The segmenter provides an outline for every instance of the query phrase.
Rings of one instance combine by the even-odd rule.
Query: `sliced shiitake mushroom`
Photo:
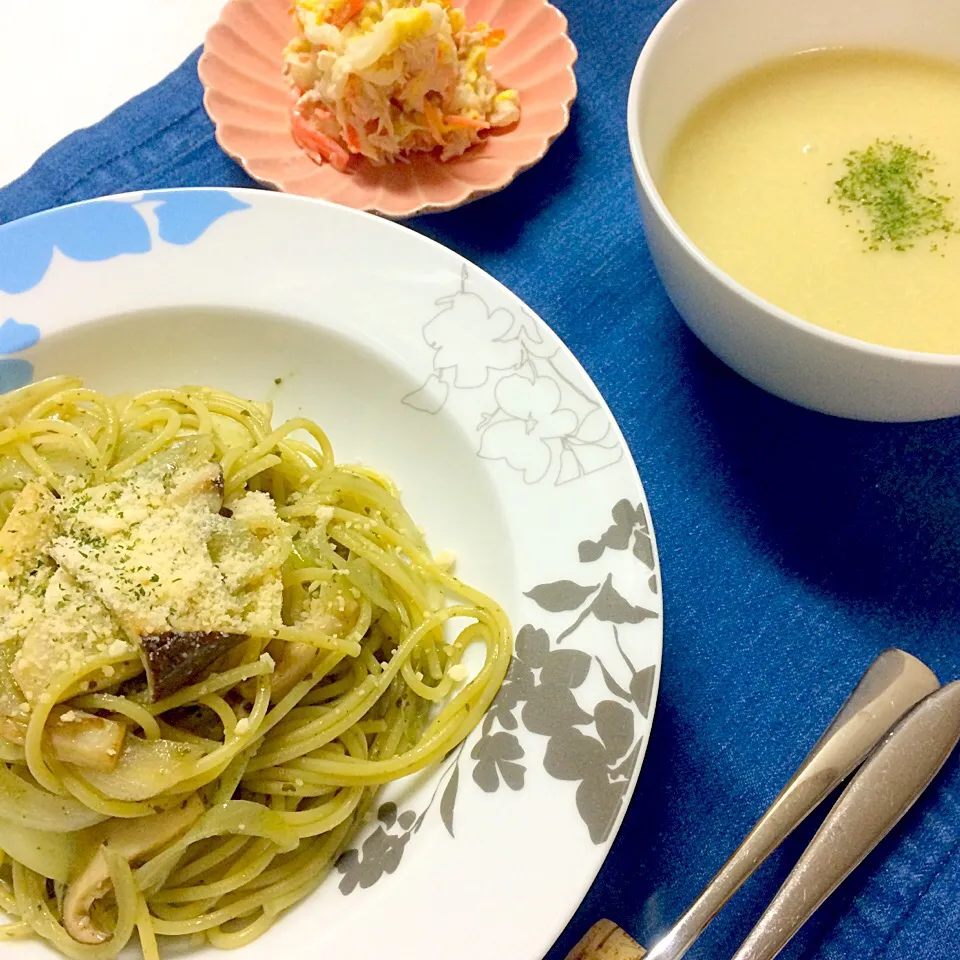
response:
[[[127,728],[125,724],[63,705],[54,708],[45,730],[46,739],[55,756],[60,760],[88,769],[103,771],[112,771],[116,765],[124,744]],[[21,745],[25,742],[27,725],[23,719],[7,716],[0,716],[0,736],[9,741]]]
[[[321,651],[308,644],[296,642],[273,641],[268,647],[268,652],[275,659],[276,665],[271,684],[271,702],[276,703],[289,693],[295,685],[305,678],[320,659]]]
[[[157,814],[130,820],[112,820],[103,827],[103,841],[78,877],[68,886],[63,904],[63,924],[73,940],[87,944],[98,944],[107,941],[110,935],[95,924],[91,915],[93,905],[110,891],[110,874],[104,848],[108,847],[132,865],[137,865],[185,833],[204,812],[204,804],[194,794],[181,806]]]
[[[215,632],[167,632],[140,637],[140,649],[147,676],[149,696],[152,702],[158,701],[199,680],[210,666],[222,656],[247,639],[246,635]]]

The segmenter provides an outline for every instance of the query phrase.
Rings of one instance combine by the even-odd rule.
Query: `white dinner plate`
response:
[[[55,374],[79,374],[94,388],[113,393],[202,383],[275,404],[276,418],[305,414],[327,429],[339,459],[365,462],[392,476],[433,548],[454,551],[459,575],[499,599],[512,619],[518,643],[507,682],[479,729],[437,769],[384,790],[370,822],[317,891],[240,954],[243,959],[321,957],[337,960],[540,960],[578,906],[612,843],[640,770],[648,739],[660,673],[662,629],[658,557],[643,488],[625,441],[595,386],[554,333],[507,289],[459,256],[399,225],[326,203],[257,191],[197,189],[124,195],[58,209],[0,227],[0,391]],[[32,940],[2,948],[16,960],[50,960],[51,948]],[[165,955],[223,956],[210,946],[169,945]]]

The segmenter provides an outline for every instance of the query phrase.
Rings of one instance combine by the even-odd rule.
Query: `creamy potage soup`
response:
[[[841,49],[806,53],[776,61],[743,75],[707,98],[684,123],[669,150],[656,180],[666,205],[692,241],[723,270],[757,295],[815,324],[868,341],[915,350],[960,353],[960,64],[892,53]]]

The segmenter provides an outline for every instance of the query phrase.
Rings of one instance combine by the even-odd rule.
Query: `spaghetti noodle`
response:
[[[304,418],[273,427],[270,407],[205,387],[154,390],[134,396],[108,397],[61,376],[0,397],[0,909],[10,915],[0,940],[39,936],[76,960],[111,960],[136,933],[146,960],[158,960],[157,938],[196,935],[221,948],[254,941],[282,912],[315,890],[365,817],[381,785],[435,765],[476,726],[504,679],[513,646],[509,622],[496,603],[451,575],[449,565],[432,555],[389,480],[364,467],[337,465],[323,430]],[[483,662],[468,681],[462,655],[474,643],[486,648]]]

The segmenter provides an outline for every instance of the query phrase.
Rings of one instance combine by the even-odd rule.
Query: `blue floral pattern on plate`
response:
[[[0,292],[15,296],[31,290],[43,280],[56,250],[69,259],[80,262],[106,261],[125,254],[134,255],[147,253],[153,248],[153,237],[145,215],[152,206],[160,241],[176,245],[188,245],[199,239],[214,222],[230,213],[248,208],[249,204],[222,190],[192,190],[173,193],[148,193],[131,200],[98,200],[52,210],[0,228]],[[23,352],[40,341],[40,329],[34,325],[7,318],[0,327],[0,394],[24,386],[33,379],[33,365],[25,358],[8,356]]]

